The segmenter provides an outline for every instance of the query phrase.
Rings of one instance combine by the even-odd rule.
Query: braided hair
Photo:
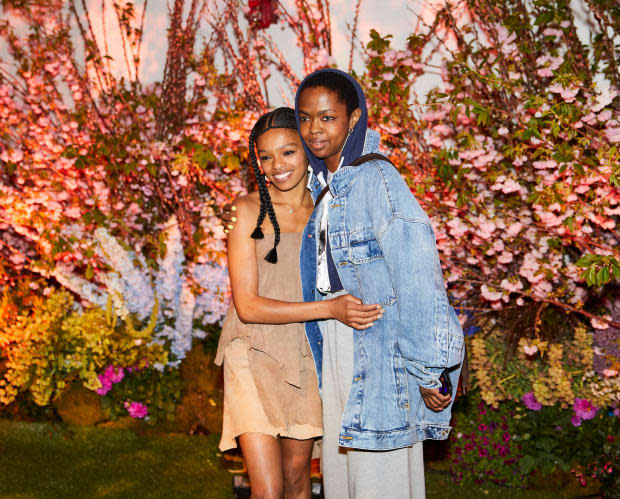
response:
[[[254,239],[262,239],[264,236],[261,226],[267,214],[274,229],[275,236],[273,248],[269,251],[265,257],[266,262],[275,264],[277,261],[277,247],[280,241],[280,228],[276,218],[275,212],[267,186],[265,177],[260,170],[256,153],[255,148],[258,137],[269,130],[277,128],[291,129],[297,131],[295,113],[293,109],[286,107],[280,107],[261,116],[257,121],[250,133],[249,140],[249,151],[251,163],[257,180],[260,200],[260,210],[256,226],[250,237]]]

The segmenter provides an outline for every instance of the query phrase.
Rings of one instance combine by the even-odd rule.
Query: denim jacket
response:
[[[419,387],[435,388],[440,386],[439,377],[444,368],[449,368],[454,398],[464,353],[463,334],[455,313],[447,299],[433,231],[429,219],[394,166],[385,161],[371,161],[359,166],[343,166],[336,171],[330,183],[332,198],[329,202],[328,237],[340,280],[347,292],[362,299],[365,304],[381,303],[386,313],[370,329],[354,332],[354,372],[351,389],[342,419],[338,444],[344,447],[375,450],[386,450],[404,447],[425,439],[446,439],[450,430],[451,406],[437,413],[427,408],[420,395]],[[322,298],[316,287],[316,247],[319,210],[317,206],[310,218],[303,235],[300,262],[304,301],[316,301]],[[322,335],[319,321],[306,322],[306,333],[313,355],[321,387]],[[377,152],[379,141],[378,132],[367,130],[363,154]],[[308,185],[315,200],[322,187],[318,180],[313,174]]]

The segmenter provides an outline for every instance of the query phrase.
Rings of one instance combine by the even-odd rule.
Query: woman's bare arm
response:
[[[229,232],[227,241],[228,253],[228,265],[234,304],[239,318],[246,323],[257,323],[280,324],[334,318],[356,329],[367,329],[383,314],[380,305],[364,305],[360,299],[349,295],[344,295],[333,299],[314,302],[287,302],[258,296],[258,268],[255,242],[250,236],[255,227],[259,206],[258,200],[249,195],[235,201],[237,221],[234,230]]]

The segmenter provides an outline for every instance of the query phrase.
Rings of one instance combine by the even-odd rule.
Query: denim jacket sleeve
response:
[[[429,219],[396,169],[388,163],[380,161],[363,166],[363,181],[368,191],[370,217],[394,290],[399,313],[399,325],[397,333],[397,341],[408,371],[415,377],[419,385],[428,388],[440,387],[439,377],[444,368],[459,364],[462,358],[462,333],[455,315],[448,302],[433,230]]]

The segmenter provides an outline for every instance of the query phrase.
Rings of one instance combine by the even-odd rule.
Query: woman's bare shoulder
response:
[[[237,218],[245,224],[255,224],[260,211],[260,199],[258,191],[239,196],[235,199],[234,204],[237,208]]]

